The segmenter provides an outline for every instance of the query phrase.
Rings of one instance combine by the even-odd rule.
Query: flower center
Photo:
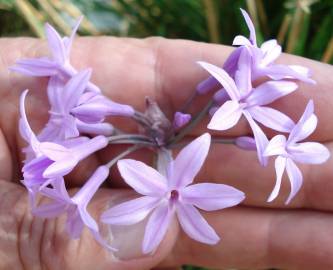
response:
[[[177,201],[179,197],[179,194],[177,190],[172,190],[170,194],[170,200],[175,201]]]

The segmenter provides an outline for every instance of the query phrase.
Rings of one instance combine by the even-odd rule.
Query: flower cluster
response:
[[[11,70],[29,76],[48,77],[47,93],[50,106],[49,119],[44,128],[37,134],[32,130],[26,115],[26,101],[28,90],[23,91],[20,100],[20,133],[28,145],[23,151],[26,156],[22,170],[23,174],[22,184],[27,188],[33,215],[45,218],[54,218],[65,213],[67,217],[66,229],[70,237],[79,238],[85,226],[100,244],[111,250],[118,248],[102,239],[98,223],[122,226],[135,224],[148,219],[142,243],[142,253],[151,253],[157,248],[164,237],[172,220],[176,218],[186,234],[194,240],[211,245],[216,244],[220,238],[198,210],[213,211],[237,205],[245,199],[245,193],[228,185],[212,183],[192,183],[203,165],[214,140],[209,133],[205,133],[183,147],[175,158],[172,151],[184,145],[185,136],[204,116],[211,115],[207,129],[222,131],[233,128],[243,115],[253,131],[253,137],[246,136],[231,139],[235,145],[244,149],[257,151],[259,162],[265,167],[270,156],[275,156],[276,184],[268,202],[278,197],[283,171],[286,169],[291,185],[291,191],[286,203],[291,201],[302,185],[302,173],[295,163],[308,163],[317,164],[325,162],[330,155],[325,146],[315,142],[301,142],[315,130],[317,123],[313,102],[309,102],[300,120],[296,123],[285,114],[267,105],[297,90],[296,79],[308,83],[314,83],[307,68],[299,66],[273,64],[282,51],[276,40],[266,41],[258,48],[254,27],[247,13],[241,10],[250,31],[249,39],[242,36],[235,37],[233,44],[238,46],[229,57],[222,68],[205,62],[197,62],[212,75],[197,86],[195,98],[205,94],[212,94],[209,104],[193,116],[184,109],[175,113],[171,122],[153,99],[146,97],[146,111],[139,112],[129,105],[115,102],[104,95],[99,87],[91,82],[92,69],[78,71],[70,64],[70,51],[80,20],[76,24],[70,37],[61,37],[53,27],[47,24],[45,30],[51,57],[19,60]],[[99,188],[108,177],[110,168],[116,164],[125,182],[141,196],[113,207],[104,212],[96,221],[87,210],[88,205]],[[66,176],[84,159],[111,144],[131,145],[126,150],[98,168],[78,191],[72,197],[68,193]],[[138,134],[129,134],[115,127],[106,120],[108,116],[120,116],[138,123]],[[124,159],[129,153],[145,147],[155,154],[157,162],[154,167],[134,159]],[[284,134],[277,135],[269,141],[259,124]],[[212,92],[219,85],[219,90]]]

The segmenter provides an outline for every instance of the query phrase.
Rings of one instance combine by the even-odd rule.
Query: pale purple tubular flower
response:
[[[309,78],[310,74],[310,70],[302,66],[294,65],[286,65],[274,64],[274,61],[280,56],[282,51],[281,47],[276,40],[269,40],[265,42],[259,47],[257,46],[255,28],[249,16],[245,10],[241,9],[241,11],[250,32],[250,36],[248,40],[246,37],[240,35],[236,36],[233,42],[233,45],[240,46],[245,46],[249,48],[251,52],[253,62],[252,63],[252,80],[256,80],[258,78],[263,76],[267,76],[274,80],[287,79],[295,79],[310,83],[315,83],[315,81]]]
[[[64,82],[79,72],[70,64],[70,52],[72,44],[82,18],[81,16],[75,25],[73,29],[70,37],[66,37],[62,38],[56,30],[52,26],[47,23],[45,25],[45,33],[50,51],[51,51],[52,57],[44,57],[33,59],[25,59],[17,61],[15,66],[11,67],[10,70],[24,74],[24,75],[37,77],[52,76],[50,77],[56,76]],[[99,93],[102,91],[94,84],[88,81],[87,86],[87,90]]]
[[[265,135],[257,124],[252,120],[254,120],[272,129],[282,132],[289,132],[293,128],[295,124],[289,117],[277,110],[266,106],[276,100],[291,93],[297,89],[297,84],[290,81],[269,81],[262,84],[255,88],[252,87],[251,78],[251,58],[247,49],[243,49],[238,62],[238,69],[235,73],[235,79],[233,79],[222,69],[209,63],[201,62],[198,63],[211,74],[224,88],[230,99],[224,103],[214,114],[208,126],[209,129],[218,130],[226,130],[235,126],[238,122],[242,115],[246,118],[250,125],[256,141],[258,152],[258,158],[262,165],[265,165],[267,161],[262,155],[268,141]]]
[[[41,186],[45,186],[50,183],[53,179],[66,175],[83,159],[95,152],[107,146],[108,142],[107,138],[103,136],[98,136],[88,140],[80,138],[75,141],[68,142],[69,148],[57,143],[47,142],[41,142],[37,139],[28,122],[25,111],[25,100],[28,90],[27,90],[22,93],[20,100],[20,112],[21,116],[20,125],[20,131],[24,139],[27,140],[31,150],[30,155],[31,159],[26,162],[22,169],[24,178],[23,183],[28,189],[32,197],[35,197],[35,191],[39,189]]]
[[[288,175],[291,186],[291,191],[286,201],[286,205],[291,201],[300,189],[302,185],[303,179],[302,173],[295,163],[295,162],[309,164],[320,164],[326,162],[330,156],[329,150],[322,144],[315,142],[299,142],[302,141],[313,133],[317,125],[317,118],[314,112],[313,100],[310,100],[302,116],[290,133],[288,139],[282,135],[277,135],[271,139],[264,153],[265,156],[278,156],[275,161],[276,179],[276,184],[271,194],[268,199],[269,202],[275,199],[278,195],[284,170],[286,170]]]
[[[251,76],[252,82],[260,77],[267,76],[274,80],[289,79],[295,79],[314,84],[316,82],[310,78],[311,74],[309,69],[305,67],[297,65],[288,65],[274,64],[274,62],[281,54],[282,50],[280,45],[274,39],[266,41],[259,48],[257,45],[255,28],[249,16],[245,10],[241,9],[241,11],[250,32],[249,38],[239,35],[234,38],[233,45],[240,46],[233,51],[227,59],[222,67],[233,79],[237,68],[238,61],[243,49],[246,47],[250,50],[252,59],[251,67],[252,71]],[[212,76],[198,84],[197,89],[197,93],[202,94],[208,93],[218,85],[218,81]]]
[[[187,124],[191,119],[192,118],[190,114],[187,114],[180,112],[177,111],[174,115],[173,123],[173,127],[176,131],[177,130],[181,128]]]
[[[51,107],[50,114],[50,118],[40,137],[47,140],[60,141],[79,136],[80,132],[85,133],[109,136],[113,134],[113,126],[108,123],[102,123],[106,117],[111,115],[130,116],[134,115],[134,109],[130,106],[117,103],[110,100],[100,93],[88,92],[84,92],[90,79],[91,74],[91,70],[87,69],[80,72],[75,75],[65,85],[58,78],[51,78],[48,87],[48,94]]]
[[[66,229],[70,237],[75,239],[79,238],[85,225],[90,231],[96,240],[105,247],[114,250],[105,243],[99,233],[99,228],[96,222],[88,212],[87,207],[92,198],[100,186],[109,175],[109,169],[105,166],[99,166],[97,169],[80,190],[72,197],[69,196],[65,186],[64,178],[60,177],[55,179],[52,184],[53,188],[45,187],[41,192],[41,194],[51,199],[53,202],[41,205],[33,209],[33,214],[40,217],[47,218],[53,218],[59,216],[65,212],[67,215]]]
[[[255,151],[257,149],[255,139],[253,137],[245,136],[240,136],[242,137],[237,137],[235,140],[235,145],[240,148],[244,150],[253,151]]]
[[[207,222],[197,209],[198,208],[207,211],[212,211],[221,209],[239,204],[245,198],[244,193],[230,186],[210,183],[191,184],[202,166],[208,154],[211,139],[210,135],[206,133],[193,141],[180,151],[176,159],[171,161],[168,165],[166,177],[154,169],[139,161],[127,159],[118,161],[118,168],[126,183],[143,196],[116,206],[103,213],[101,219],[104,223],[116,225],[128,225],[135,224],[143,220],[150,214],[146,227],[142,246],[142,250],[144,254],[152,252],[156,249],[164,237],[172,219],[176,213],[181,226],[188,236],[197,241],[212,245],[217,243],[220,239],[214,230]]]

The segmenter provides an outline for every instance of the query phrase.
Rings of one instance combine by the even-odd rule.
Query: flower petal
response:
[[[81,121],[78,119],[76,119],[76,125],[80,133],[82,133],[96,135],[111,136],[114,132],[114,128],[112,124],[108,123],[97,123],[93,124],[89,123],[85,123]]]
[[[265,126],[277,131],[282,132],[289,132],[294,128],[295,124],[291,118],[279,111],[272,108],[260,106],[255,106],[248,109],[247,110],[256,121],[264,125]]]
[[[162,204],[154,210],[149,219],[145,229],[144,240],[143,238],[142,249],[143,253],[146,254],[153,252],[159,245],[163,239],[166,233],[172,218],[172,213],[169,209],[167,204]]]
[[[307,105],[303,114],[293,129],[290,133],[288,140],[289,143],[294,143],[302,140],[306,138],[312,134],[316,128],[318,119],[317,118],[314,114],[314,105],[312,100],[310,100]]]
[[[66,112],[70,113],[69,112],[73,107],[77,105],[80,98],[83,92],[86,88],[91,76],[92,71],[91,69],[87,69],[78,73],[69,80],[66,84],[63,91],[62,98],[62,99]]]
[[[159,197],[164,195],[167,190],[167,182],[165,178],[157,171],[151,167],[139,161],[128,159],[123,159],[117,162],[119,171],[125,182],[129,185],[140,194],[147,195],[155,197]]]
[[[68,158],[71,154],[70,150],[67,148],[59,144],[48,142],[43,142],[41,143],[40,144],[40,149],[41,153],[50,159],[54,161],[58,161],[64,159],[64,158]]]
[[[289,204],[290,202],[298,192],[299,191],[301,187],[303,182],[303,178],[302,174],[300,170],[293,161],[289,158],[287,158],[286,164],[286,168],[289,179],[291,186],[291,191],[285,203],[285,204]]]
[[[153,209],[157,207],[160,201],[160,198],[152,197],[148,196],[144,196],[139,198],[128,201],[115,206],[107,210],[103,213],[100,220],[104,223],[116,225],[130,225],[135,224],[143,220]]]
[[[197,85],[196,90],[199,95],[203,95],[209,92],[215,88],[215,87],[219,85],[219,82],[212,76],[211,76],[206,79],[202,81]]]
[[[236,35],[232,43],[233,46],[250,46],[252,45],[251,41],[247,38],[241,35]]]
[[[280,56],[282,49],[275,39],[271,39],[273,40],[269,40],[263,43],[260,48],[263,52],[264,54],[263,58],[260,63],[261,65],[266,66],[272,63]]]
[[[214,65],[204,62],[197,62],[200,66],[207,70],[214,78],[220,82],[227,92],[230,98],[237,101],[240,99],[240,94],[234,81],[224,70]]]
[[[44,58],[40,58],[36,59],[23,59],[16,62],[16,66],[15,66],[8,68],[12,71],[20,73],[29,76],[43,77],[46,76],[52,76],[57,74],[59,66],[54,61]]]
[[[238,60],[238,68],[235,74],[235,81],[236,85],[239,90],[242,97],[248,95],[248,93],[252,90],[251,73],[252,60],[251,57],[249,50],[245,47],[241,52],[240,56]]]
[[[50,24],[46,23],[45,26],[45,32],[47,39],[49,48],[50,48],[55,61],[61,64],[65,64],[67,56],[66,52],[62,39],[58,33]]]
[[[222,184],[204,183],[192,185],[186,187],[182,190],[180,195],[182,202],[193,205],[203,210],[212,211],[221,209],[233,206],[238,204],[245,198],[245,194],[237,189],[227,185]]]
[[[238,122],[242,114],[243,109],[242,108],[238,102],[233,100],[229,100],[224,103],[214,114],[207,127],[209,129],[216,130],[220,130],[220,131],[229,129],[235,126]]]
[[[256,39],[256,35],[255,28],[252,21],[250,17],[246,11],[242,9],[240,9],[245,20],[248,28],[250,32],[250,34],[249,39],[254,46],[257,46]]]
[[[260,105],[265,105],[269,104],[282,97],[291,93],[296,90],[299,86],[295,83],[290,81],[269,81],[261,84],[252,91],[250,96],[246,98],[246,103],[250,106]]]
[[[283,135],[279,134],[279,135],[274,136],[269,142],[264,152],[264,156],[285,155],[286,154],[287,154],[285,149],[286,147],[286,137]]]
[[[272,192],[267,200],[267,202],[271,202],[272,201],[277,197],[280,190],[283,173],[285,169],[286,163],[286,158],[279,156],[278,156],[275,161],[276,180],[276,183]]]
[[[245,48],[241,46],[233,50],[226,60],[224,64],[223,65],[223,69],[232,77],[234,77],[234,75],[238,67],[238,60],[242,51]]]
[[[213,245],[217,243],[220,239],[213,228],[212,228],[196,208],[191,205],[183,204],[178,203],[177,206],[177,216],[180,224],[182,228],[189,237],[195,240],[206,244]]]
[[[205,133],[191,142],[181,150],[174,161],[169,164],[168,171],[169,189],[177,189],[186,186],[192,182],[194,178],[200,170],[207,156],[210,147],[211,137],[209,133]]]
[[[330,156],[330,153],[328,149],[322,144],[315,142],[303,142],[305,143],[294,144],[290,146],[288,146],[288,153],[291,155],[293,160],[297,162],[303,163],[314,164],[320,164],[326,162]]]
[[[243,111],[243,113],[247,120],[250,125],[251,129],[252,129],[257,148],[257,154],[259,161],[262,166],[266,166],[267,164],[268,158],[263,155],[264,151],[265,150],[268,143],[268,140],[266,136],[262,130],[252,118],[252,116],[247,111]]]
[[[47,168],[43,173],[43,177],[48,178],[54,178],[67,175],[68,173],[72,171],[77,164],[78,162],[75,158],[75,157],[70,156],[70,157],[57,161],[53,163],[49,166]]]
[[[244,150],[248,150],[253,151],[251,150],[256,150],[256,146],[255,139],[253,137],[245,136],[240,136],[242,137],[237,137],[235,140],[235,145],[240,148]]]
[[[33,215],[45,218],[53,218],[58,216],[65,212],[65,211],[67,204],[63,203],[55,202],[50,203],[44,204],[34,208],[32,211],[32,213]]]

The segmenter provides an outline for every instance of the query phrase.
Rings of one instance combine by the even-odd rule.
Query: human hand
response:
[[[245,152],[231,145],[216,145],[212,150],[198,179],[207,179],[219,183],[230,184],[245,192],[247,197],[242,206],[209,214],[205,216],[221,237],[221,241],[216,246],[206,246],[196,243],[178,232],[176,223],[170,228],[166,238],[154,255],[126,262],[115,261],[108,252],[99,247],[88,233],[84,233],[80,241],[69,240],[63,232],[63,218],[47,221],[31,216],[25,190],[17,184],[20,178],[19,168],[22,159],[19,153],[23,145],[17,130],[19,94],[26,88],[31,88],[27,112],[35,130],[39,130],[47,120],[47,104],[45,91],[46,79],[33,79],[11,73],[7,70],[17,59],[35,57],[47,54],[46,46],[37,39],[1,39],[0,44],[1,65],[0,70],[1,119],[0,145],[2,152],[0,159],[1,180],[0,228],[3,232],[0,241],[2,259],[0,266],[13,269],[28,268],[101,269],[148,269],[158,266],[177,266],[183,264],[193,264],[217,268],[264,268],[311,269],[315,268],[330,269],[333,264],[329,237],[333,221],[330,212],[333,207],[330,201],[333,188],[330,182],[332,160],[318,167],[303,166],[304,186],[289,206],[284,205],[285,196],[281,195],[272,203],[265,202],[274,184],[275,176],[272,164],[267,168],[260,167],[254,152]],[[93,82],[101,88],[104,94],[116,101],[129,104],[139,110],[143,109],[145,96],[154,97],[169,117],[181,106],[194,90],[197,83],[208,75],[194,63],[201,59],[221,66],[232,48],[180,40],[174,41],[156,38],[143,40],[111,38],[81,38],[75,42],[72,57],[72,64],[79,69],[93,67]],[[331,66],[292,56],[284,55],[280,61],[286,63],[301,64],[313,70],[313,77],[317,82],[316,86],[300,84],[300,89],[290,96],[273,104],[297,121],[310,97],[315,102],[319,125],[312,138],[325,144],[331,150],[333,133],[330,121],[331,100],[329,89],[333,82]],[[89,209],[97,218],[112,198],[122,198],[128,195],[121,180],[116,174],[111,181],[113,189],[101,189],[95,197]],[[107,162],[118,147],[114,147],[82,162],[81,166],[70,175],[68,180],[73,188],[79,186],[99,164]],[[223,135],[237,136],[249,134],[250,130],[245,121]],[[120,127],[134,131],[135,126],[115,120]],[[206,130],[204,124],[190,135],[196,138]],[[202,107],[205,101],[205,96],[195,104],[195,108]],[[287,194],[290,186],[283,184],[281,194]],[[133,156],[140,159],[148,159],[141,152]],[[141,234],[136,241],[140,250]],[[134,241],[125,237],[123,241]]]

